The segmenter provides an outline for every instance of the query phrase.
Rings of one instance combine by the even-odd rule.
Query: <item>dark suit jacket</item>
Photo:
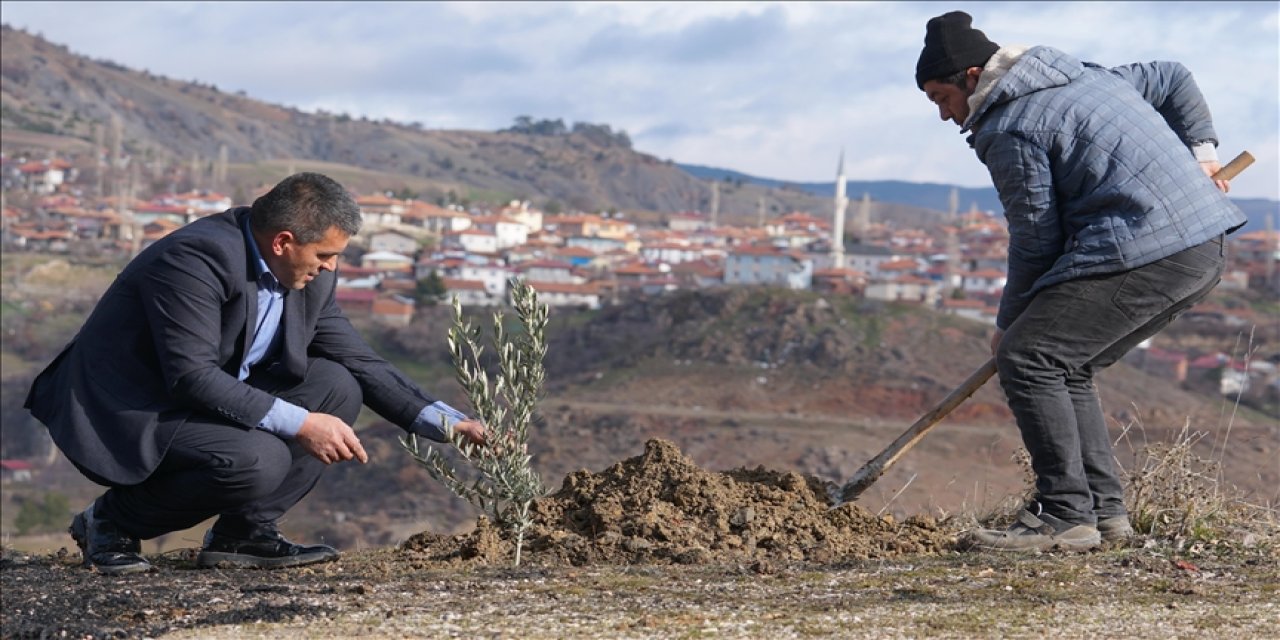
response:
[[[73,462],[112,484],[129,485],[141,482],[156,468],[179,426],[193,415],[217,416],[243,428],[254,428],[272,406],[275,397],[236,379],[257,315],[257,287],[241,224],[250,209],[243,206],[193,222],[155,243],[130,262],[100,300],[77,336],[35,380],[25,404],[49,429],[55,443]],[[326,270],[302,289],[287,292],[281,327],[283,343],[270,373],[302,381],[309,356],[328,359],[343,365],[358,380],[367,405],[388,420],[406,429],[432,398],[368,347],[335,304],[336,275]]]

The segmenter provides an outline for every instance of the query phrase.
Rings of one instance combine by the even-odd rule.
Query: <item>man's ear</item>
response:
[[[272,238],[270,247],[273,254],[277,256],[283,255],[285,248],[296,244],[296,239],[292,232],[287,230],[283,230],[275,234]]]
[[[970,67],[965,71],[966,82],[966,86],[969,91],[973,91],[975,90],[982,72],[982,67]]]

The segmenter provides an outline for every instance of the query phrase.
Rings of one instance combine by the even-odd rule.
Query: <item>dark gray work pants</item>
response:
[[[272,524],[313,489],[326,466],[293,442],[259,429],[248,429],[211,416],[201,416],[183,423],[157,469],[142,484],[110,487],[97,501],[94,513],[139,538],[146,539],[189,528],[215,515],[220,516],[213,527],[218,533],[238,537],[247,537],[263,526]],[[245,382],[310,411],[334,415],[353,425],[363,404],[359,385],[345,368],[329,360],[311,359],[303,382],[290,385],[264,372],[254,372]]]
[[[1037,293],[1027,308],[1006,331],[996,353],[997,371],[1036,474],[1036,499],[1046,513],[1075,524],[1093,524],[1097,519],[1125,515],[1122,484],[1115,470],[1111,441],[1093,378],[1096,372],[1111,365],[1143,341],[1159,332],[1181,313],[1205,297],[1220,280],[1226,263],[1222,236],[1140,268],[1124,272],[1082,278],[1054,285]]]

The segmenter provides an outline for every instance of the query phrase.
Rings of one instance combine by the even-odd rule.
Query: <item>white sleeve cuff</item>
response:
[[[1214,143],[1206,141],[1197,143],[1191,146],[1191,150],[1196,160],[1201,163],[1215,162],[1219,162],[1219,160]]]

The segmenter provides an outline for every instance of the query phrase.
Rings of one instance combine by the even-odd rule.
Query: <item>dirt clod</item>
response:
[[[560,491],[535,502],[535,522],[526,536],[525,556],[529,562],[549,565],[624,564],[717,564],[729,562],[757,563],[766,567],[770,561],[825,563],[913,554],[933,554],[955,548],[955,533],[928,516],[915,516],[897,524],[890,518],[879,518],[854,503],[832,509],[823,480],[794,473],[757,468],[715,472],[700,469],[674,445],[664,440],[649,440],[643,454],[617,463],[600,473],[577,471],[566,476]],[[406,551],[424,553],[433,560],[496,563],[510,561],[513,543],[493,524],[482,518],[473,532],[451,537],[425,533],[412,537],[402,546]]]

